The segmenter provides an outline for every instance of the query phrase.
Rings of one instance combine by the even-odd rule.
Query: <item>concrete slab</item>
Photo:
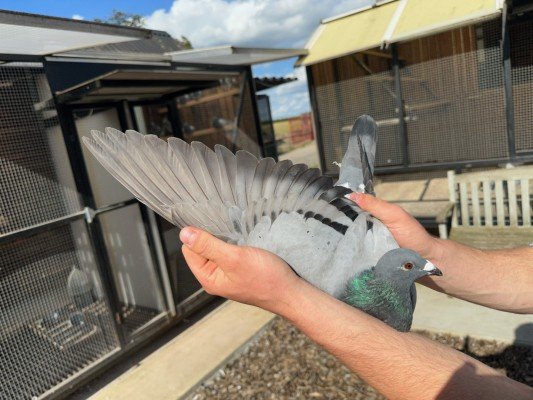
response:
[[[523,344],[533,346],[533,315],[520,315],[494,310],[451,297],[417,284],[418,299],[413,322],[413,329],[421,329],[439,332],[445,332],[462,336],[468,336],[476,338],[495,340],[506,343]]]
[[[103,388],[89,399],[96,400],[111,400],[178,399],[185,395],[227,361],[244,345],[257,334],[273,319],[274,315],[258,308],[228,301],[171,341],[143,360],[137,365]]]
[[[319,159],[317,146],[315,141],[312,141],[302,146],[283,154],[279,155],[279,160],[291,160],[294,164],[301,163],[307,164],[311,168],[320,167],[320,163]]]

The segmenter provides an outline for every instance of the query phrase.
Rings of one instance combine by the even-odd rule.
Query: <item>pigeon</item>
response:
[[[410,330],[416,299],[415,280],[423,276],[442,274],[435,266],[411,250],[400,248],[385,225],[362,210],[345,196],[353,191],[373,192],[373,177],[377,126],[370,116],[360,116],[351,130],[347,152],[342,161],[338,182],[334,183],[332,178],[321,174],[320,170],[286,160],[277,162],[271,158],[259,158],[241,149],[234,154],[224,146],[215,145],[213,151],[200,142],[187,143],[181,139],[172,137],[165,141],[153,135],[145,135],[129,129],[124,133],[108,127],[104,132],[93,130],[90,137],[84,137],[83,142],[100,163],[141,202],[178,227],[196,226],[229,243],[260,248],[278,255],[302,278],[327,293],[382,320],[397,330],[406,331]]]

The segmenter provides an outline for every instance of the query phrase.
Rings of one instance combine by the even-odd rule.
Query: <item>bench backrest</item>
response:
[[[533,241],[532,211],[533,189],[533,166],[501,169],[460,174],[455,174],[453,170],[448,172],[448,179],[450,200],[454,205],[452,216],[452,228],[450,238],[482,248],[513,247],[527,245]]]

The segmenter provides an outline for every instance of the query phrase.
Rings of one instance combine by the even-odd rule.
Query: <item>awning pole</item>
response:
[[[506,115],[506,120],[508,143],[509,158],[512,160],[516,160],[515,124],[514,115],[514,106],[513,97],[511,60],[510,41],[508,24],[509,20],[508,15],[508,3],[504,1],[502,13],[502,49],[503,71],[504,99],[504,103]]]
[[[397,47],[395,43],[390,46],[392,58],[392,67],[394,75],[394,79],[396,96],[396,114],[399,119],[400,141],[402,149],[403,162],[404,166],[408,166],[409,164],[408,142],[407,131],[407,127],[405,121],[405,111],[401,83],[399,60],[397,52]]]

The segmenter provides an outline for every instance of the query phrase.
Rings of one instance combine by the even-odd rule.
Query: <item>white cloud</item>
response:
[[[77,20],[83,20],[86,18],[83,16],[78,14],[74,14],[73,16],[72,14],[72,19]]]
[[[321,19],[361,7],[370,2],[369,0],[255,0],[175,0],[169,10],[160,9],[145,18],[148,28],[164,30],[176,37],[184,35],[190,39],[194,47],[199,48],[227,44],[260,47],[303,47],[313,31],[318,25]]]
[[[186,36],[195,48],[207,47],[227,44],[252,47],[303,48],[322,19],[360,8],[370,3],[371,0],[237,0],[175,0],[169,10],[160,9],[145,18],[147,27],[166,31],[175,37]],[[289,75],[298,77],[298,81],[285,84],[264,92],[270,96],[273,118],[277,119],[297,115],[310,110],[310,105],[304,68],[299,68]],[[275,75],[275,67],[270,74],[266,66],[262,66],[261,75]]]

